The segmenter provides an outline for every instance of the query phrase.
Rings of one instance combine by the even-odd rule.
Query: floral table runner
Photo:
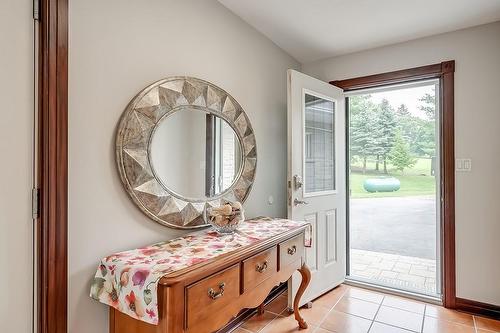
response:
[[[164,276],[192,265],[203,262],[216,257],[275,236],[280,233],[307,225],[307,223],[283,219],[258,218],[243,222],[235,233],[230,235],[220,235],[210,229],[194,232],[175,239],[158,243],[145,247],[113,254],[102,259],[95,275],[91,288],[90,296],[96,300],[113,307],[119,311],[138,319],[153,324],[158,324],[157,286],[160,279]],[[306,232],[305,247],[311,247],[311,235],[309,227]]]

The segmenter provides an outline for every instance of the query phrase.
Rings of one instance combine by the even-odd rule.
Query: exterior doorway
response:
[[[371,288],[387,290],[394,293],[404,294],[417,298],[431,299],[435,302],[442,302],[445,307],[450,308],[462,306],[456,296],[455,231],[455,166],[454,143],[454,80],[455,62],[451,60],[429,65],[360,77],[331,81],[329,83],[343,89],[346,95],[346,103],[349,104],[349,97],[371,90],[372,93],[393,87],[397,85],[409,87],[433,81],[437,82],[435,86],[435,116],[439,121],[435,123],[436,128],[435,139],[437,152],[432,172],[434,177],[440,178],[439,186],[435,185],[436,200],[435,213],[430,209],[426,210],[437,217],[435,250],[436,256],[436,291],[434,295],[428,292],[418,292],[411,288],[404,288],[384,285],[352,278],[350,270],[352,257],[349,250],[346,267],[348,271],[346,281],[353,284],[361,284]],[[347,248],[351,248],[350,226],[348,223]],[[349,183],[351,170],[345,173]],[[350,140],[350,133],[346,133],[346,141]],[[372,228],[373,232],[383,230],[378,228]],[[383,160],[381,166],[379,158],[379,172],[383,165]],[[349,153],[349,142],[345,149]],[[347,209],[352,205],[348,200]],[[350,110],[345,110],[348,118]],[[347,211],[347,216],[351,217],[351,212]],[[367,187],[374,184],[370,181]],[[347,190],[352,186],[348,183]],[[409,157],[403,154],[399,157]],[[429,190],[428,195],[434,193]],[[430,253],[434,251],[430,246]],[[386,167],[391,166],[386,162]],[[369,164],[367,159],[367,169]],[[432,236],[427,238],[432,240]]]
[[[441,293],[440,246],[439,186],[440,182],[439,158],[439,80],[435,79],[362,90],[347,94],[348,116],[348,156],[349,178],[348,185],[349,264],[347,268],[347,276],[353,280],[408,292],[439,298]]]

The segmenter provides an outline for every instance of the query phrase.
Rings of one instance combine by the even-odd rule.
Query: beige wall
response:
[[[181,232],[166,228],[150,220],[137,209],[122,188],[114,162],[114,131],[123,110],[138,91],[156,80],[173,75],[188,75],[208,80],[229,92],[245,108],[255,130],[259,157],[255,185],[246,204],[248,217],[262,214],[274,216],[286,215],[286,68],[298,68],[299,64],[268,40],[215,1],[197,0],[101,1],[70,1],[69,119],[69,333],[107,333],[108,307],[89,299],[89,285],[100,258],[113,252],[127,249],[174,237]],[[268,195],[273,195],[275,199],[273,206],[267,203]]]
[[[457,296],[474,300],[500,305],[500,207],[499,203],[500,179],[498,172],[500,161],[499,135],[500,131],[500,107],[498,101],[500,86],[500,22],[496,23],[357,53],[337,57],[317,62],[302,65],[302,71],[325,81],[361,76],[434,63],[452,59],[456,60],[455,91],[455,150],[457,158],[472,158],[472,171],[468,173],[456,173],[456,248],[457,270]]]
[[[0,331],[26,333],[31,331],[32,320],[31,309],[32,285],[32,262],[31,258],[32,244],[31,197],[32,176],[33,104],[33,41],[32,0],[8,0],[0,2],[0,68],[0,100],[2,101],[0,127],[1,138],[0,143],[0,173],[2,177],[0,189],[0,268]]]

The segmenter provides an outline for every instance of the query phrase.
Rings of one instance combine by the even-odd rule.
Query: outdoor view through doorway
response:
[[[348,275],[350,279],[421,294],[436,296],[440,295],[439,206],[439,116],[439,80],[421,82],[349,93],[348,99],[349,121],[349,162],[350,166],[348,215],[349,235],[349,260]]]

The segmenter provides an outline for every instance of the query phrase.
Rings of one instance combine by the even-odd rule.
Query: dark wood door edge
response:
[[[466,299],[456,297],[456,309],[473,314],[492,318],[500,321],[500,306]]]
[[[440,77],[441,96],[442,94],[440,112],[441,122],[440,126],[441,140],[441,194],[442,198],[441,205],[442,252],[443,296],[443,305],[448,308],[456,308],[456,274],[455,239],[455,180],[454,119],[454,71],[445,71]],[[454,64],[450,67],[454,68]]]
[[[372,88],[427,79],[440,79],[441,103],[440,112],[441,122],[440,126],[441,132],[441,175],[442,179],[441,192],[442,201],[441,206],[442,253],[443,257],[442,271],[443,277],[443,303],[445,307],[456,308],[456,277],[455,244],[455,176],[454,163],[455,159],[454,150],[454,81],[455,61],[451,60],[435,64],[360,77],[341,80],[330,81],[331,84],[341,88],[345,91],[350,91],[367,88]]]
[[[37,332],[42,333],[67,333],[67,207],[68,193],[67,186],[68,164],[67,160],[68,78],[68,0],[40,0],[39,38],[38,87],[38,134],[39,140],[37,164],[38,168],[38,186],[40,190],[40,211],[37,223],[37,265]]]
[[[256,313],[258,309],[254,308],[255,309],[246,309],[241,312],[232,320],[222,328],[216,332],[218,333],[227,333],[233,331],[237,327]],[[277,287],[272,290],[269,295],[264,302],[265,306],[270,303],[279,296],[287,291],[287,283],[282,283]]]

